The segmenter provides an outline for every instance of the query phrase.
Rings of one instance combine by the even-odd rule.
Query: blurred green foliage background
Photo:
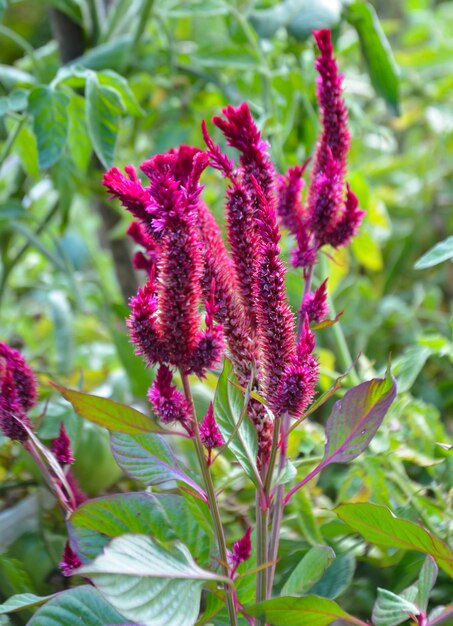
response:
[[[90,496],[132,488],[112,459],[106,432],[79,419],[46,383],[51,379],[146,408],[144,400],[152,375],[133,354],[125,330],[127,299],[144,279],[131,268],[131,245],[124,236],[130,217],[106,197],[100,182],[105,167],[135,163],[184,142],[202,146],[200,124],[229,104],[248,100],[281,172],[311,155],[318,130],[312,28],[332,27],[339,65],[345,76],[345,98],[349,109],[352,145],[348,180],[368,215],[350,250],[333,252],[317,270],[317,282],[329,274],[329,286],[353,359],[360,353],[358,369],[363,380],[383,371],[390,353],[401,393],[369,451],[345,469],[328,471],[292,504],[285,532],[299,537],[299,548],[279,564],[281,578],[320,537],[345,556],[336,577],[345,583],[335,592],[352,611],[369,614],[377,585],[398,591],[411,582],[421,563],[421,557],[358,545],[330,511],[337,502],[366,501],[386,504],[406,517],[423,523],[445,541],[451,541],[452,455],[435,442],[448,443],[453,427],[452,266],[449,261],[418,271],[413,265],[426,251],[453,232],[453,168],[453,3],[430,0],[379,0],[374,3],[337,1],[165,0],[58,0],[44,1],[0,0],[0,338],[22,350],[39,375],[42,393],[35,415],[42,439],[55,437],[62,419],[75,445],[77,477]],[[0,436],[0,597],[23,591],[49,592],[69,584],[57,571],[66,529],[45,493],[35,487],[40,480],[20,449]],[[334,328],[318,331],[318,353],[322,368],[321,388],[325,391],[348,365],[338,352]],[[292,453],[303,466],[303,456],[322,453],[325,410],[295,436]],[[240,511],[243,524],[249,517],[246,489],[226,460],[218,469],[217,481],[245,506]],[[224,186],[214,172],[204,175],[206,200],[221,220]],[[194,384],[200,416],[213,393],[215,376]],[[299,271],[290,269],[287,276],[290,301],[297,308],[303,288]],[[440,576],[437,602],[448,601],[448,583]],[[283,248],[286,257],[294,242],[284,235]],[[232,513],[230,525],[235,532],[242,521]]]

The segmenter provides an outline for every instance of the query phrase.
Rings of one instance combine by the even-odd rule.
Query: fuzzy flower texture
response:
[[[201,127],[206,151],[184,145],[146,161],[139,166],[149,183],[143,184],[133,166],[126,166],[124,175],[116,166],[104,175],[103,183],[113,197],[118,198],[134,219],[127,233],[143,249],[134,256],[134,266],[147,272],[148,280],[130,303],[131,313],[128,322],[131,339],[148,366],[159,364],[158,374],[148,396],[162,423],[179,422],[190,434],[190,407],[172,381],[172,370],[201,377],[219,363],[226,349],[240,385],[246,386],[255,371],[254,386],[265,399],[274,415],[301,416],[313,399],[319,366],[313,354],[315,343],[309,322],[318,322],[327,316],[326,281],[313,293],[307,288],[299,314],[301,322],[297,327],[285,290],[285,267],[280,255],[280,224],[296,237],[297,246],[291,257],[294,266],[303,268],[305,278],[312,271],[320,248],[327,244],[334,247],[347,245],[356,233],[363,216],[356,198],[345,181],[346,163],[350,140],[347,124],[347,111],[342,98],[342,76],[338,73],[329,30],[313,33],[320,52],[315,66],[319,74],[317,92],[323,129],[312,162],[309,184],[305,194],[303,178],[309,162],[289,169],[286,175],[278,176],[269,156],[268,148],[245,103],[236,107],[228,106],[211,121],[223,134],[227,143],[239,153],[238,164],[229,158],[213,141],[204,122]],[[220,228],[201,196],[200,175],[209,166],[218,170],[227,181],[225,216],[227,243],[223,239]],[[251,399],[248,413],[258,433],[260,467],[268,461],[274,422],[262,405]],[[221,442],[211,407],[201,429],[208,451]]]

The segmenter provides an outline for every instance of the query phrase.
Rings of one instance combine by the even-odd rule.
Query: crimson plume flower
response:
[[[292,234],[296,235],[304,226],[304,216],[305,210],[302,204],[301,195],[305,184],[303,178],[304,173],[310,159],[308,159],[302,166],[296,166],[288,169],[286,175],[280,175],[277,180],[277,213],[282,223]]]
[[[208,451],[209,454],[208,461],[209,462],[212,449],[219,447],[224,444],[223,438],[214,416],[214,411],[212,402],[211,401],[207,413],[199,427],[200,438],[204,446]]]
[[[190,430],[191,414],[191,408],[184,396],[172,383],[172,373],[170,369],[164,365],[161,365],[153,384],[149,390],[148,394],[148,398],[160,420],[167,425],[178,421],[181,425]]]
[[[328,313],[327,294],[327,278],[318,288],[315,292],[307,292],[304,296],[299,314],[303,320],[306,314],[309,321],[318,323],[325,319]]]
[[[144,250],[135,253],[132,260],[134,268],[138,270],[143,270],[149,275],[156,266],[161,250],[160,246],[156,239],[150,236],[143,225],[137,221],[133,221],[127,229],[126,234],[136,243],[141,246]]]
[[[231,575],[233,577],[239,565],[250,558],[252,550],[251,537],[251,528],[248,528],[246,532],[242,538],[235,542],[231,551],[229,554],[229,560],[231,568],[232,568]]]
[[[75,460],[71,448],[71,442],[69,437],[66,432],[63,421],[60,426],[59,434],[57,438],[53,440],[51,450],[58,462],[62,465],[69,465],[73,464]]]
[[[61,571],[64,576],[68,577],[72,575],[74,571],[82,565],[82,562],[72,549],[68,540],[65,545],[62,561],[60,561],[59,566]]]
[[[36,402],[36,379],[34,373],[20,353],[4,342],[0,342],[0,428],[7,437],[24,443],[29,438],[25,427],[32,428],[27,412]]]

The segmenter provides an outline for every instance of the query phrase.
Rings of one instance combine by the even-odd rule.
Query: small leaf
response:
[[[124,535],[113,540],[100,556],[93,562],[80,568],[76,573],[89,577],[111,605],[121,611],[125,617],[144,626],[153,626],[157,624],[170,624],[174,626],[193,626],[198,618],[202,585],[205,581],[224,580],[215,574],[202,569],[197,566],[184,544],[177,544],[173,553],[162,547],[150,538],[142,535]]]
[[[25,609],[37,606],[46,602],[50,599],[54,597],[55,594],[47,596],[39,596],[29,593],[21,593],[10,597],[7,601],[0,605],[0,615],[2,614],[13,613]]]
[[[378,597],[373,608],[372,618],[374,626],[396,626],[408,620],[411,615],[415,616],[419,614],[417,606],[405,599],[385,589],[378,588]]]
[[[429,268],[445,261],[453,259],[453,236],[449,236],[446,240],[438,243],[426,253],[415,263],[414,268],[418,270]]]
[[[85,90],[86,106],[86,120],[89,133],[95,152],[102,164],[107,169],[113,166],[115,149],[119,126],[119,115],[122,111],[121,103],[116,92],[110,88],[100,85],[95,74],[92,73],[87,77]]]
[[[225,358],[223,370],[218,381],[214,401],[214,414],[224,441],[228,441],[233,433],[238,422],[244,405],[244,398],[237,386],[237,381],[234,375],[231,362]],[[257,436],[254,428],[247,415],[230,443],[229,448],[248,475],[257,486],[259,485],[259,475],[256,467],[257,445]]]
[[[356,458],[366,449],[382,422],[388,410],[396,395],[396,382],[390,375],[383,379],[378,378],[363,383],[347,391],[344,397],[335,404],[326,425],[326,434],[327,438],[323,466],[333,462],[340,463],[346,463]]]
[[[353,503],[341,505],[334,510],[340,518],[353,529],[361,534],[365,540],[378,545],[393,547],[405,550],[415,550],[432,556],[443,570],[453,577],[453,553],[448,546],[439,539],[435,535],[418,524],[396,517],[387,507],[368,503]]]
[[[149,485],[158,485],[170,481],[178,481],[186,484],[205,498],[205,494],[203,490],[186,472],[180,464],[169,445],[162,436],[151,434],[131,435],[116,433],[111,435],[111,443],[112,451],[119,466],[131,477]]]
[[[36,137],[31,129],[26,125],[22,125],[14,143],[14,149],[19,156],[23,169],[28,176],[35,178],[39,176],[39,161],[37,143]]]
[[[301,598],[291,597],[283,597],[271,599],[246,608],[247,613],[253,616],[259,616],[270,622],[274,626],[327,626],[336,620],[341,619],[359,624],[363,623],[354,618],[343,610],[336,602],[313,595]]]
[[[70,389],[51,382],[50,384],[61,393],[66,400],[71,403],[76,413],[85,419],[104,427],[111,431],[129,434],[137,434],[151,432],[165,432],[162,428],[148,417],[135,409],[112,400]]]
[[[66,143],[68,131],[68,117],[67,110],[68,98],[66,94],[56,91],[50,87],[46,86],[38,86],[31,92],[29,100],[29,111],[33,117],[33,127],[37,142],[40,169],[44,169],[50,167],[60,158]]]
[[[118,95],[125,111],[135,116],[144,116],[144,111],[140,106],[127,81],[123,76],[113,71],[105,70],[97,74],[98,80],[100,85],[104,85],[113,89]]]
[[[418,589],[416,603],[420,610],[426,613],[428,605],[429,597],[437,579],[438,572],[438,568],[434,559],[429,555],[425,560],[420,572],[418,582]]]
[[[0,83],[8,90],[18,85],[25,85],[29,86],[35,84],[36,80],[34,76],[29,73],[12,66],[0,64]]]
[[[331,547],[323,545],[312,547],[302,559],[293,571],[284,585],[281,592],[282,596],[303,595],[318,581],[329,566],[335,557],[335,553]]]
[[[56,596],[39,609],[26,626],[103,626],[124,625],[126,619],[111,607],[92,586],[84,585],[55,595]]]

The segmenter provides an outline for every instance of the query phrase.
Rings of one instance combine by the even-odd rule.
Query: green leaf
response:
[[[85,108],[85,99],[77,94],[73,94],[69,103],[68,110],[69,119],[68,142],[68,146],[73,160],[77,167],[83,172],[85,172],[89,164],[92,150],[86,122],[84,114]]]
[[[293,571],[284,585],[281,592],[282,596],[303,595],[318,581],[329,566],[335,557],[335,553],[330,546],[323,545],[312,547],[302,559]]]
[[[445,261],[453,259],[453,235],[443,241],[438,243],[426,253],[415,263],[414,268],[418,270],[429,268]]]
[[[356,30],[359,37],[362,52],[366,62],[371,81],[378,94],[384,98],[391,111],[398,116],[400,107],[398,69],[394,59],[390,45],[383,31],[375,10],[369,3],[360,0],[349,4],[345,8],[345,15],[347,20]]]
[[[50,87],[44,86],[38,86],[31,92],[29,100],[29,111],[33,117],[33,127],[37,142],[40,169],[48,168],[60,158],[66,143],[68,131],[68,115],[67,111],[68,97],[66,94],[56,91]]]
[[[314,505],[307,489],[299,489],[295,494],[294,499],[298,503],[293,506],[304,537],[310,545],[314,546],[323,543],[323,537],[319,525],[316,520],[314,514]]]
[[[67,401],[71,403],[76,413],[85,419],[104,427],[111,431],[129,434],[138,434],[150,432],[165,432],[159,425],[152,421],[152,419],[133,408],[109,399],[96,396],[64,387],[52,382],[52,386],[60,392]]]
[[[26,125],[22,125],[14,143],[14,149],[19,156],[23,168],[26,174],[32,178],[35,178],[39,176],[39,160],[37,142],[36,137],[32,130]]]
[[[387,507],[368,503],[342,504],[334,510],[342,520],[365,538],[365,540],[379,545],[399,548],[405,550],[415,550],[432,556],[443,570],[453,577],[453,553],[448,546],[439,539],[435,535],[418,524],[396,517]]]
[[[225,359],[222,373],[218,381],[214,401],[214,413],[220,430],[225,442],[229,440],[235,429],[240,417],[244,403],[244,398],[241,391],[237,387],[237,380],[234,375],[231,361]],[[247,474],[258,487],[259,478],[256,466],[257,447],[257,440],[256,431],[246,415],[237,432],[230,443],[229,448],[232,452]]]
[[[310,589],[310,593],[331,599],[335,599],[345,592],[352,583],[356,565],[355,557],[351,553],[347,552],[335,558],[335,559],[319,581]]]
[[[207,581],[222,580],[222,578],[197,566],[184,544],[177,544],[173,553],[164,548],[150,538],[142,535],[124,535],[113,540],[100,556],[94,562],[80,568],[77,573],[90,578],[105,598],[128,618],[144,626],[153,626],[157,624],[170,624],[174,626],[193,626],[197,620],[203,583]]]
[[[416,601],[417,606],[425,613],[427,612],[429,597],[437,579],[438,572],[438,568],[434,559],[429,555],[425,560],[420,572],[418,582],[418,589]]]
[[[150,534],[158,541],[165,542],[180,539],[201,558],[209,559],[209,550],[210,542],[206,534],[193,516],[185,499],[177,494],[123,493],[90,500],[80,505],[70,518],[71,536],[77,549],[78,554],[90,560],[98,556],[110,539],[127,533]]]
[[[394,360],[392,369],[394,374],[397,378],[399,391],[403,393],[410,390],[423,368],[432,351],[428,347],[416,345],[412,345],[405,349],[401,356]]]
[[[0,614],[14,613],[15,612],[42,604],[53,598],[55,594],[47,596],[40,596],[30,593],[20,593],[22,594],[17,594],[8,599],[7,601],[0,605]]]
[[[92,586],[84,585],[57,595],[38,610],[26,626],[103,626],[124,625],[126,619],[111,607]]]
[[[274,626],[327,626],[337,619],[341,619],[360,624],[361,622],[357,620],[344,611],[336,602],[313,595],[301,598],[289,597],[275,598],[246,608],[248,614],[255,616],[259,616],[270,622]]]
[[[31,74],[27,72],[21,70],[9,65],[0,64],[0,81],[6,89],[11,89],[16,86],[21,85],[31,86],[36,83],[35,77]]]
[[[104,167],[107,169],[113,166],[116,143],[119,127],[119,115],[122,111],[121,103],[116,92],[108,87],[100,86],[95,74],[91,72],[86,81],[85,93],[86,105],[86,120],[89,134],[96,154]]]
[[[401,623],[408,620],[411,615],[415,616],[419,614],[417,606],[411,602],[385,589],[378,588],[378,596],[375,604],[373,608],[372,618],[374,626],[396,626]]]
[[[10,199],[4,202],[0,202],[0,220],[7,220],[20,218],[25,217],[28,215],[27,211],[23,208],[22,203],[18,200]]]
[[[105,70],[97,74],[99,84],[112,88],[118,95],[125,111],[135,116],[140,116],[144,115],[144,111],[140,106],[127,81],[124,77],[113,71]]]
[[[112,451],[119,466],[131,477],[148,485],[158,485],[170,481],[177,481],[185,483],[205,498],[204,491],[186,472],[179,462],[169,445],[162,436],[151,434],[131,435],[115,433],[111,435]]]

